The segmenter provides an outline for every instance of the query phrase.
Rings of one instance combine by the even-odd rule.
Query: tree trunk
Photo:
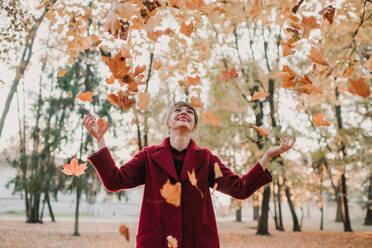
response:
[[[320,207],[321,217],[320,226],[320,230],[324,230],[323,221],[324,223],[324,210],[323,206]]]
[[[261,214],[258,224],[257,233],[255,234],[264,235],[270,235],[268,231],[268,216],[269,208],[270,190],[270,185],[269,185],[264,188],[262,203]]]
[[[277,230],[284,231],[284,228],[282,216],[281,199],[281,185],[278,179],[278,190],[277,194],[278,206],[279,222],[279,229]]]
[[[345,174],[342,174],[341,177],[341,185],[342,193],[341,197],[342,203],[342,213],[344,225],[344,232],[352,232],[348,207],[347,194],[346,183]]]
[[[286,187],[285,191],[287,199],[289,205],[293,220],[293,231],[297,231],[300,232],[301,230],[300,226],[299,225],[296,213],[292,202],[290,192],[288,187]]]
[[[253,220],[258,220],[259,218],[259,208],[258,195],[256,194],[254,194],[252,198],[253,202]]]
[[[56,222],[55,218],[51,205],[50,200],[49,193],[47,193],[47,197],[46,201],[48,206],[48,208],[51,219],[52,222]]]
[[[279,230],[278,218],[277,209],[277,202],[276,198],[277,199],[275,191],[275,186],[276,184],[274,179],[273,184],[273,201],[274,211],[274,215],[273,219],[274,217],[275,226],[276,230]]]
[[[76,201],[75,216],[75,220],[74,231],[73,236],[80,236],[78,229],[79,219],[79,210],[80,196],[80,192],[79,177],[77,177],[76,197]]]
[[[372,175],[370,175],[369,180],[368,197],[367,196],[368,201],[367,202],[367,210],[365,219],[364,224],[365,225],[372,225]]]
[[[336,199],[337,204],[336,213],[336,217],[335,221],[338,222],[343,222],[342,213],[341,194],[340,185],[337,186]]]
[[[238,204],[236,211],[236,217],[235,221],[238,222],[242,222],[242,208],[241,204]]]
[[[32,53],[33,46],[36,35],[36,34],[45,15],[47,13],[50,6],[46,6],[42,15],[37,19],[36,20],[31,30],[31,32],[27,41],[22,55],[21,60],[17,68],[15,77],[9,92],[5,103],[4,108],[0,121],[0,139],[1,137],[2,132],[5,122],[5,120],[10,108],[11,102],[16,91],[20,80],[23,76],[26,69],[30,61],[30,60]],[[52,6],[54,4],[56,0],[52,1],[50,1]]]

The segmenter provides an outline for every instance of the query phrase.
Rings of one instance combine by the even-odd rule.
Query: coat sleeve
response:
[[[108,191],[113,192],[119,191],[121,189],[127,189],[135,187],[139,185],[144,184],[145,178],[145,166],[147,159],[146,152],[143,150],[137,154],[128,162],[124,164],[119,168],[116,165],[114,160],[111,155],[110,150],[105,146],[98,151],[88,157],[88,159],[93,166],[96,170],[103,184]]]
[[[268,171],[263,169],[258,161],[246,174],[241,177],[235,174],[228,168],[223,164],[217,156],[211,155],[210,163],[209,184],[210,187],[217,187],[216,189],[221,192],[229,195],[235,198],[240,199],[245,199],[252,195],[258,189],[268,183],[272,182],[272,176]],[[216,179],[215,166],[218,166],[222,174],[222,176],[217,175]]]

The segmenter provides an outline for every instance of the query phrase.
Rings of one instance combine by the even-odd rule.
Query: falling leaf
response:
[[[106,78],[106,80],[105,80],[107,84],[113,84],[115,80],[115,78],[112,74],[110,78]]]
[[[122,225],[121,224],[119,228],[119,232],[129,243],[130,239],[129,232],[129,228],[125,225],[123,224]]]
[[[190,106],[191,105],[193,107],[199,108],[203,108],[203,104],[204,105],[201,100],[200,98],[193,97],[192,96],[190,100],[191,100]]]
[[[176,238],[171,235],[169,235],[167,236],[168,246],[166,247],[171,248],[178,248],[178,242]]]
[[[261,91],[259,92],[254,92],[253,96],[252,97],[251,101],[254,101],[262,98],[266,98],[269,94],[270,96],[270,94],[266,92],[261,92]]]
[[[268,135],[269,137],[269,130],[266,128],[261,126],[261,127],[256,126],[256,125],[251,123],[250,125],[254,128],[262,135],[267,137]]]
[[[370,87],[366,82],[364,78],[360,78],[356,80],[351,80],[350,78],[349,83],[348,92],[358,95],[362,97],[368,97],[370,94]]]
[[[304,17],[303,16],[301,25],[300,25],[303,30],[303,38],[309,38],[310,33],[312,29],[318,28],[321,26],[316,22],[316,18],[314,16],[310,16],[308,17]]]
[[[63,69],[65,70],[62,70],[57,73],[57,77],[63,77],[68,71],[68,69]]]
[[[283,57],[285,57],[289,55],[295,54],[295,52],[296,52],[294,48],[296,47],[294,46],[292,41],[286,41],[288,42],[282,41],[280,41],[280,45],[282,48]]]
[[[78,177],[83,174],[85,174],[85,169],[87,169],[86,163],[81,164],[79,165],[76,157],[75,157],[71,160],[70,164],[64,164],[63,166],[63,170],[60,170],[67,175],[71,175],[78,176]]]
[[[189,23],[191,24],[186,25],[186,23],[184,22],[182,23],[181,24],[180,32],[189,37],[190,37],[193,30],[193,26],[194,27],[192,22]]]
[[[282,69],[282,73],[277,73],[275,77],[280,77],[282,80],[282,86],[285,88],[292,88],[296,86],[297,82],[297,80],[295,80],[296,76],[297,76],[295,72],[287,65],[284,65]]]
[[[231,100],[230,101],[228,105],[227,105],[223,103],[218,102],[220,103],[219,104],[223,109],[234,112],[242,112],[244,111],[244,107],[239,107],[237,102],[235,102],[237,101],[233,99]]]
[[[323,113],[319,113],[312,116],[312,121],[315,125],[320,126],[330,126],[330,123],[327,121],[323,120],[324,116],[324,114]]]
[[[182,183],[178,182],[175,184],[174,185],[170,183],[170,182],[169,178],[165,184],[164,184],[160,190],[161,195],[166,201],[166,202],[175,206],[178,207],[180,206],[181,198],[181,184]]]
[[[89,91],[85,92],[81,92],[77,95],[77,99],[78,98],[82,101],[93,101],[92,96],[93,93]]]
[[[94,134],[91,134],[98,140],[100,140],[104,135],[109,128],[109,127],[105,119],[101,118],[100,117],[97,121],[97,125],[94,130],[93,128]]]
[[[95,44],[95,47],[98,47],[102,42],[102,40],[97,40]]]
[[[322,18],[326,18],[330,25],[331,24],[333,23],[333,19],[335,14],[335,8],[331,5],[328,6],[320,11],[319,14],[320,14],[324,17]]]
[[[190,171],[187,171],[188,177],[191,184],[196,188],[197,188],[200,193],[202,197],[204,197],[203,194],[203,193],[199,188],[197,185],[197,181],[194,169],[193,169],[191,173],[188,172]]]
[[[320,49],[317,48],[313,46],[310,51],[310,53],[307,57],[314,62],[323,65],[328,66],[328,64],[325,60],[324,55],[325,51],[324,48]]]
[[[220,80],[226,82],[232,78],[236,78],[240,75],[236,72],[236,70],[234,67],[229,71],[226,70],[222,71],[222,78],[221,76]]]
[[[138,96],[139,99],[139,103],[138,101],[137,106],[141,109],[145,109],[148,104],[149,104],[150,100],[150,96],[148,92],[142,93],[144,92],[140,92]]]
[[[222,177],[223,177],[223,173],[222,173],[220,168],[217,162],[215,162],[214,165],[215,179]]]
[[[155,70],[159,70],[162,66],[163,65],[160,60],[154,60],[152,66],[153,69]]]
[[[194,77],[195,78],[188,76],[187,78],[188,82],[187,86],[193,86],[200,85],[201,83],[200,77],[198,75]]]
[[[136,76],[142,73],[146,70],[146,66],[144,65],[140,66],[138,65],[135,69],[134,76]]]
[[[304,0],[299,0],[299,1],[296,6],[295,6],[292,8],[292,12],[295,13],[297,12],[299,8],[302,4]]]
[[[129,92],[123,92],[121,89],[116,96],[116,94],[109,94],[107,95],[107,99],[112,105],[120,107],[124,110],[127,110],[133,106],[135,102],[135,100],[130,97],[128,93]]]
[[[213,126],[219,126],[220,118],[213,113],[210,109],[208,109],[205,114],[201,112],[200,115],[202,121]]]
[[[123,46],[120,50],[120,55],[121,53],[122,58],[126,59],[127,58],[131,58],[130,52],[127,48]]]
[[[108,66],[110,70],[113,74],[116,79],[120,80],[124,80],[124,78],[128,75],[130,71],[130,67],[126,66],[126,60],[124,56],[123,56],[121,52],[117,53],[114,58],[111,59],[109,55],[102,49],[101,50],[102,58],[104,61]]]

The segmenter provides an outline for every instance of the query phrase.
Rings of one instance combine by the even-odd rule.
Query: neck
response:
[[[171,131],[170,134],[170,144],[171,146],[179,151],[181,151],[187,148],[189,144],[191,137],[191,133],[186,134],[182,134],[176,131]]]

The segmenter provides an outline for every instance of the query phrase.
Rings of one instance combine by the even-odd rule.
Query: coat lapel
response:
[[[164,139],[162,143],[156,147],[156,151],[151,154],[151,158],[160,166],[171,176],[177,181],[185,182],[188,177],[187,170],[190,174],[194,168],[195,171],[202,165],[202,157],[200,152],[201,150],[195,143],[191,138],[190,142],[191,142],[188,148],[179,178],[176,171],[172,156],[170,149],[169,141],[169,137]]]

